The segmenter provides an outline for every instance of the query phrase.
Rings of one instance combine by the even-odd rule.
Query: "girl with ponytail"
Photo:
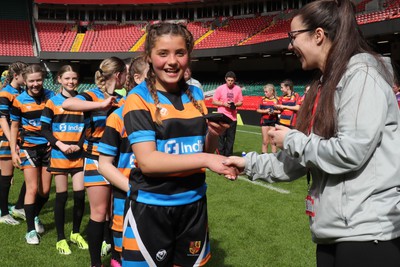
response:
[[[0,130],[1,134],[0,139],[0,167],[1,171],[0,180],[0,213],[1,211],[0,223],[15,225],[20,223],[12,217],[23,219],[25,220],[24,201],[26,186],[24,182],[21,188],[18,202],[11,209],[11,215],[9,214],[8,205],[8,199],[13,177],[14,169],[11,158],[10,141],[10,127],[11,123],[10,118],[10,113],[14,99],[20,94],[22,93],[23,89],[24,81],[22,73],[28,65],[23,62],[18,61],[10,64],[7,75],[0,91]]]
[[[291,22],[289,50],[293,51],[299,59],[304,70],[316,70],[316,77],[300,109],[296,129],[290,129],[283,126],[276,126],[276,131],[271,131],[270,135],[273,141],[282,151],[276,154],[259,155],[254,152],[248,153],[245,158],[234,157],[226,161],[227,166],[235,166],[253,179],[262,179],[270,182],[289,181],[297,179],[307,174],[308,192],[306,199],[306,213],[309,218],[312,239],[317,245],[317,266],[398,266],[400,261],[400,160],[400,114],[391,87],[393,80],[393,71],[389,60],[373,52],[364,39],[355,19],[354,7],[350,0],[316,0],[300,9]]]
[[[236,169],[221,165],[226,157],[206,152],[214,152],[218,143],[218,136],[227,128],[229,124],[208,122],[201,116],[207,113],[203,94],[200,88],[187,85],[184,79],[184,73],[189,65],[191,52],[194,44],[192,34],[182,25],[163,22],[149,26],[145,44],[145,55],[150,67],[145,81],[134,88],[128,96],[123,113],[126,132],[136,158],[137,168],[132,169],[129,178],[129,204],[124,213],[123,266],[142,266],[144,261],[150,266],[203,266],[210,257],[208,230],[205,173],[205,167],[224,174],[229,178],[236,176]]]
[[[62,104],[62,108],[72,111],[83,111],[85,116],[85,140],[83,145],[84,151],[84,184],[88,196],[90,209],[90,216],[87,234],[87,238],[91,262],[91,266],[101,266],[101,256],[108,254],[111,249],[112,240],[109,222],[111,198],[111,189],[110,184],[98,171],[98,159],[99,155],[98,146],[106,125],[106,119],[114,110],[122,105],[122,96],[115,93],[115,88],[122,88],[126,79],[127,72],[125,63],[120,59],[116,57],[111,57],[103,60],[95,74],[95,82],[98,87],[65,100]]]

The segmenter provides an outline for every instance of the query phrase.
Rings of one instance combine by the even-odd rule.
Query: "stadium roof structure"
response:
[[[54,4],[75,5],[73,4],[82,5],[130,5],[151,4],[167,4],[178,3],[199,2],[203,2],[205,1],[197,0],[35,0],[34,2],[38,4]]]

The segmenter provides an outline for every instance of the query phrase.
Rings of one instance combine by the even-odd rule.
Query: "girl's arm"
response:
[[[128,178],[123,175],[113,164],[115,157],[102,154],[100,154],[99,159],[99,165],[98,169],[101,174],[113,185],[126,192],[130,191],[129,190],[129,182]]]
[[[42,121],[41,132],[41,133],[50,143],[52,147],[56,147],[61,150],[64,154],[68,154],[73,152],[71,146],[62,142],[54,137],[53,133],[51,130],[51,125]]]
[[[116,98],[113,96],[114,97],[110,97],[105,100],[101,102],[93,101],[87,101],[80,99],[76,97],[72,97],[65,100],[62,105],[62,108],[67,110],[74,111],[80,111],[85,112],[95,110],[104,109],[108,109],[112,107]]]
[[[208,132],[206,136],[205,146],[204,151],[208,153],[214,153],[218,146],[219,139],[219,135],[221,135],[226,129],[230,127],[229,124],[225,123],[220,123],[214,122],[207,120],[208,130]]]
[[[6,117],[1,117],[0,120],[0,126],[3,131],[3,132],[9,142],[10,140],[10,127],[9,125]]]
[[[17,121],[12,121],[11,125],[10,134],[10,138],[9,143],[10,141],[10,147],[12,158],[12,162],[14,166],[15,167],[20,168],[21,162],[21,160],[17,152],[17,139],[19,128],[19,122]]]
[[[236,168],[223,165],[223,163],[226,157],[215,154],[203,153],[187,154],[181,155],[173,154],[169,154],[157,151],[154,142],[142,142],[131,145],[139,166],[142,172],[148,176],[158,176],[156,177],[179,172],[184,172],[204,168],[208,168],[213,171],[224,175],[229,179],[236,179],[238,173]]]

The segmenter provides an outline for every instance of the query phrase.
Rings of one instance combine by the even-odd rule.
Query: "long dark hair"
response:
[[[300,18],[306,29],[313,29],[322,28],[332,44],[326,60],[325,68],[323,73],[318,72],[314,81],[313,81],[298,115],[297,125],[296,128],[303,133],[308,134],[309,127],[313,116],[311,116],[315,100],[318,92],[318,88],[322,88],[319,99],[317,109],[314,115],[313,132],[325,138],[329,138],[335,136],[337,131],[337,121],[334,103],[334,96],[336,87],[346,70],[349,61],[351,57],[359,53],[369,53],[373,55],[383,64],[376,53],[372,51],[368,44],[363,37],[358,25],[355,17],[354,6],[350,0],[321,0],[312,2],[300,9],[296,15]]]

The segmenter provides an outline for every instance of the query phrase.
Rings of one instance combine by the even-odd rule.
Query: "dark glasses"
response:
[[[288,36],[290,41],[290,44],[293,45],[293,40],[294,42],[295,36],[296,36],[301,33],[312,31],[315,29],[304,29],[300,30],[292,31],[288,32]]]

